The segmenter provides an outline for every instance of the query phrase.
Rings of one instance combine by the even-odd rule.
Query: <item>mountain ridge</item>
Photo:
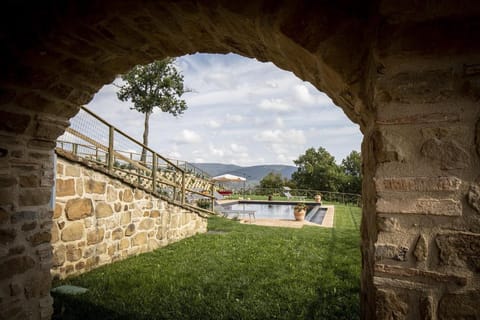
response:
[[[284,165],[265,165],[243,166],[235,165],[231,164],[213,163],[190,163],[194,166],[200,169],[208,174],[213,177],[224,174],[231,174],[244,177],[247,179],[247,184],[251,185],[257,184],[262,180],[264,176],[271,172],[280,173],[284,178],[291,179],[291,175],[298,169],[294,166]]]

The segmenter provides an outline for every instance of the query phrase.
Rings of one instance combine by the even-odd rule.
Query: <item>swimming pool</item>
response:
[[[251,210],[255,211],[255,217],[261,219],[294,219],[293,209],[295,204],[288,203],[284,204],[276,203],[255,203],[247,202],[249,203],[237,202],[239,203],[225,204],[221,205],[227,210]],[[305,220],[316,223],[322,224],[327,208],[323,208],[319,205],[309,205],[305,219]]]

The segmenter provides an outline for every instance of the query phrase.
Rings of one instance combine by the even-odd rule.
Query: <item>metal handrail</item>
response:
[[[95,164],[97,166],[103,166],[109,174],[134,184],[141,188],[164,197],[165,193],[169,194],[171,201],[184,205],[192,206],[186,203],[186,193],[197,194],[211,200],[213,209],[214,193],[214,183],[204,175],[192,174],[186,169],[182,168],[169,159],[161,155],[112,125],[85,107],[80,109],[93,118],[87,118],[88,130],[81,126],[86,123],[81,121],[74,126],[75,118],[71,119],[72,125],[66,131],[74,140],[61,139],[57,140],[57,148],[74,155],[76,157]],[[134,160],[132,154],[141,155],[133,152],[114,149],[116,134],[130,143],[151,154],[142,161]],[[98,126],[98,122],[108,128],[108,146],[96,140],[89,131]],[[195,186],[202,185],[204,190],[199,191],[187,186],[187,184]],[[206,189],[210,194],[204,194]],[[165,187],[171,190],[166,192]]]

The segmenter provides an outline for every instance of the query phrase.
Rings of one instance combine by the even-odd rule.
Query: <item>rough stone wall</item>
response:
[[[85,272],[101,265],[107,264],[137,254],[150,251],[198,233],[206,232],[207,219],[187,209],[172,205],[139,189],[135,189],[102,173],[74,162],[58,157],[56,169],[56,200],[51,234],[53,250],[53,262],[52,273],[54,277],[63,278],[70,275]]]
[[[50,271],[52,258],[51,236],[52,216],[51,194],[54,183],[53,158],[53,149],[55,145],[50,136],[62,131],[56,127],[55,118],[42,116],[20,111],[12,112],[1,109],[0,114],[0,303],[0,319],[50,319],[53,301],[49,294],[51,283]]]
[[[370,234],[362,237],[370,240],[373,281],[371,288],[376,293],[374,309],[370,311],[378,319],[479,319],[480,285],[480,218],[478,184],[480,169],[478,126],[480,119],[480,57],[476,48],[471,43],[471,37],[478,37],[470,19],[465,17],[458,21],[443,18],[456,6],[438,6],[435,11],[426,12],[420,9],[416,18],[392,16],[402,5],[384,2],[379,8],[382,18],[371,59],[371,86],[368,93],[376,113],[375,121],[366,129],[363,152],[370,155],[369,163],[371,176],[367,178],[366,194],[369,207],[375,208],[375,218],[364,219]],[[439,21],[422,21],[423,14],[440,16]],[[456,36],[443,40],[448,28],[448,34]]]
[[[479,201],[480,97],[479,65],[480,61],[480,7],[477,0],[439,1],[253,1],[207,0],[151,1],[133,0],[78,1],[72,0],[61,3],[13,1],[3,2],[0,15],[1,60],[0,99],[0,311],[3,318],[33,319],[48,318],[52,312],[47,275],[52,262],[49,247],[52,210],[48,206],[53,180],[52,152],[55,138],[63,132],[69,118],[105,84],[137,64],[165,57],[197,52],[225,53],[232,52],[274,63],[281,68],[289,70],[328,94],[360,128],[364,135],[362,148],[364,173],[362,233],[362,318],[370,319],[477,319],[480,286],[478,264],[480,225]]]

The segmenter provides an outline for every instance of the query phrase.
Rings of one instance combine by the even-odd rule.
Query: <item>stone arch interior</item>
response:
[[[288,2],[253,1],[240,6],[230,1],[154,1],[112,1],[80,1],[36,3],[29,7],[23,2],[7,2],[2,13],[1,25],[2,53],[7,58],[0,61],[3,76],[0,81],[2,170],[0,201],[2,230],[14,230],[5,234],[1,274],[2,309],[9,318],[48,318],[51,312],[48,278],[50,254],[48,247],[50,212],[48,206],[53,178],[51,159],[54,139],[64,131],[68,119],[103,85],[135,64],[170,55],[175,56],[196,52],[232,52],[274,62],[284,69],[289,69],[329,94],[361,128],[364,134],[365,176],[364,190],[362,307],[365,318],[478,317],[478,282],[475,246],[478,242],[478,152],[478,44],[470,40],[478,38],[478,5],[473,1],[415,4],[376,0],[360,11],[355,1],[343,1],[331,6],[323,2]],[[405,261],[394,260],[396,251],[408,247]],[[20,229],[24,223],[35,223],[34,233]]]

